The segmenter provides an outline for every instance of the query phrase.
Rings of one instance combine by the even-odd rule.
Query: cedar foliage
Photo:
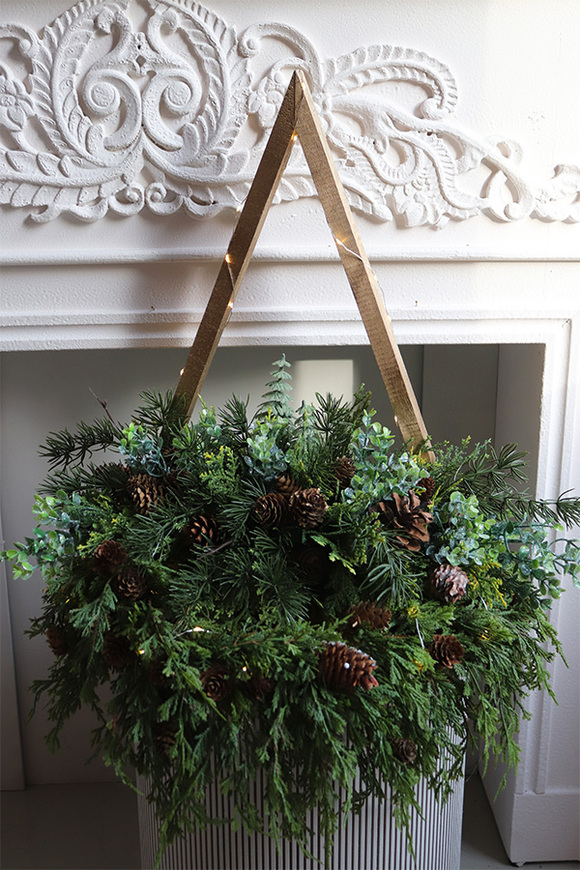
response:
[[[497,453],[490,444],[436,447],[433,463],[393,448],[394,437],[367,411],[369,396],[361,390],[351,403],[319,394],[316,404],[290,410],[288,362],[278,360],[257,413],[248,420],[248,403],[234,396],[218,413],[204,405],[198,423],[184,423],[171,410],[171,397],[146,393],[130,424],[118,427],[107,420],[80,424],[77,432],[51,433],[42,450],[53,468],[34,504],[37,525],[31,537],[0,554],[13,562],[16,577],[30,577],[35,559],[45,578],[44,608],[28,632],[60,641],[49,675],[33,684],[37,701],[47,694],[52,726],[47,742],[56,749],[62,724],[84,704],[100,718],[93,745],[125,782],[129,765],[148,775],[161,824],[161,848],[189,824],[207,824],[204,787],[216,775],[235,799],[237,816],[249,830],[263,830],[263,818],[250,799],[250,786],[259,767],[266,776],[265,806],[271,836],[307,840],[305,810],[318,805],[322,830],[332,832],[342,788],[355,812],[369,794],[382,795],[390,784],[401,824],[407,820],[415,783],[423,776],[443,800],[460,774],[466,740],[482,740],[486,760],[492,752],[516,764],[518,715],[528,716],[523,701],[531,690],[550,687],[547,666],[560,647],[546,612],[559,593],[562,571],[577,579],[580,565],[578,542],[549,543],[553,526],[580,518],[580,499],[537,502],[517,488],[524,476],[524,458],[512,444]],[[331,644],[352,646],[354,629],[357,654],[373,662],[373,679],[345,692],[342,679],[321,681],[321,657]],[[257,521],[256,504],[266,504],[281,478],[292,482],[286,498],[315,489],[321,493],[315,527],[298,524],[289,510],[275,511],[268,526]],[[411,551],[377,507],[412,495],[429,521],[428,539]],[[467,575],[465,594],[453,599],[434,595],[430,576],[443,564]],[[140,514],[126,486],[139,473],[163,481],[163,495]],[[429,653],[434,638],[452,637],[464,652],[443,666]],[[143,595],[122,594],[113,553],[129,577],[146,577]],[[352,626],[351,612],[360,603],[390,616]],[[89,461],[95,450],[117,450],[117,461],[98,466]],[[348,460],[350,481],[337,479],[338,462]],[[441,769],[441,750],[451,753],[452,765]],[[109,682],[109,701],[98,691]]]

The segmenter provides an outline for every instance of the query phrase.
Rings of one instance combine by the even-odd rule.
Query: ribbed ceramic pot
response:
[[[329,863],[325,866],[326,846],[323,836],[315,834],[310,843],[310,849],[316,860],[306,857],[294,841],[282,841],[278,852],[275,843],[270,837],[231,830],[229,826],[210,826],[185,835],[166,849],[159,866],[164,870],[320,870],[326,866],[331,870],[459,870],[463,803],[463,779],[459,779],[449,801],[441,806],[423,780],[416,786],[416,797],[422,812],[412,811],[410,828],[415,855],[408,852],[406,832],[398,829],[394,821],[390,800],[369,799],[360,814],[349,814],[339,819],[339,825],[334,837],[334,848]],[[153,868],[158,845],[158,826],[153,806],[139,796],[139,816],[142,868]],[[223,818],[233,814],[229,799],[221,794],[218,783],[208,788],[207,807],[209,814]],[[260,801],[262,783],[259,778],[254,785],[254,800]],[[317,813],[313,810],[308,821],[312,830],[317,831]],[[138,782],[141,791],[146,792],[146,780]]]

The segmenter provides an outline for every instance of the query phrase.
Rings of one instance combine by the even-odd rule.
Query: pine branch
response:
[[[48,475],[38,489],[39,494],[44,495],[54,495],[61,490],[70,495],[74,492],[83,492],[90,488],[91,484],[94,484],[94,477],[90,471],[80,466],[76,466],[71,468],[60,469]]]
[[[488,452],[476,450],[468,464],[468,469],[463,471],[463,482],[470,491],[477,496],[481,506],[485,509],[486,504],[501,517],[511,514],[521,519],[542,520],[550,524],[564,523],[567,527],[580,524],[580,497],[567,497],[567,491],[554,500],[534,499],[525,492],[521,492],[510,480],[522,482],[527,480],[525,459],[527,452],[518,451],[516,444],[506,444],[497,455],[494,448],[489,445]]]
[[[164,395],[159,392],[151,391],[143,391],[140,395],[142,402],[136,414],[140,423],[144,426],[156,430],[166,427],[169,419],[172,407],[173,395],[172,391],[167,391]]]
[[[316,397],[318,406],[311,408],[311,427],[320,435],[320,460],[329,466],[330,474],[329,483],[332,479],[333,473],[330,467],[340,457],[350,452],[350,444],[354,430],[362,424],[364,410],[370,398],[370,394],[361,387],[351,402],[347,402],[340,398],[335,398],[328,393],[325,397],[317,392]]]
[[[374,601],[387,603],[397,608],[405,608],[409,602],[417,598],[420,588],[420,580],[424,575],[424,571],[408,550],[402,549],[393,539],[393,543],[386,542],[376,547],[370,560],[368,569],[360,589],[361,595],[370,597]]]
[[[528,454],[524,451],[518,451],[516,444],[508,444],[503,447],[498,454],[493,446],[488,441],[481,445],[477,445],[466,465],[462,470],[463,483],[476,494],[488,492],[497,493],[499,497],[503,492],[510,493],[518,491],[509,481],[523,482],[527,480],[527,476],[524,470],[527,464],[525,458]]]
[[[263,555],[253,563],[253,571],[258,579],[258,591],[265,613],[273,612],[279,620],[288,624],[294,624],[306,619],[308,614],[307,607],[309,599],[308,592],[290,571],[285,558],[280,553],[276,554]]]
[[[527,513],[532,519],[541,519],[550,524],[561,522],[568,528],[580,525],[580,497],[567,497],[567,493],[562,493],[556,500],[531,500],[526,503]]]
[[[245,401],[234,395],[224,405],[219,414],[219,420],[223,428],[233,444],[239,447],[245,445],[250,432],[250,426],[247,417],[247,409],[249,402],[249,395]]]
[[[352,402],[346,402],[341,398],[336,398],[329,394],[323,396],[317,392],[316,396],[319,407],[314,410],[313,426],[328,439],[334,442],[338,451],[345,450],[355,428],[361,425],[364,411],[370,400],[370,394],[361,387],[357,392]]]
[[[91,491],[103,491],[112,493],[118,497],[127,497],[127,477],[129,472],[126,466],[119,463],[107,463],[99,465],[90,464],[87,468],[79,465],[56,470],[47,476],[38,489],[39,494],[46,495],[56,495],[60,490],[70,495],[75,492],[80,493],[87,493]]]
[[[525,469],[527,452],[517,450],[516,444],[507,444],[498,453],[489,441],[470,447],[469,439],[465,439],[459,447],[446,444],[434,447],[437,459],[433,472],[440,483],[439,490],[441,496],[456,489],[466,495],[476,495],[483,514],[503,517],[511,514],[521,520],[535,509],[542,511],[539,502],[534,502],[526,492],[522,492],[518,485],[527,480]],[[569,505],[563,507],[565,514]]]
[[[157,509],[146,515],[135,517],[125,542],[128,553],[138,561],[159,560],[167,557],[175,540],[189,517],[189,512],[179,513],[175,506],[169,511],[165,505],[160,505]]]
[[[244,536],[246,527],[257,500],[266,493],[266,489],[261,478],[244,481],[238,494],[230,500],[229,504],[224,505],[220,511],[220,518],[226,531],[237,541]]]
[[[51,432],[47,438],[46,443],[39,448],[39,455],[49,461],[51,468],[60,465],[66,467],[73,463],[83,463],[87,457],[98,451],[103,451],[118,443],[120,432],[116,425],[108,419],[101,419],[89,424],[82,422],[78,424],[77,431],[72,433],[65,429],[59,432]]]

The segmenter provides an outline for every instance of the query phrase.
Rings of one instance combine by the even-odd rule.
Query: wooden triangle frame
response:
[[[426,444],[428,437],[424,422],[392,329],[377,282],[356,227],[342,183],[337,172],[304,74],[297,70],[293,75],[251,187],[235,228],[204,314],[174,394],[173,408],[178,413],[190,416],[220,340],[279,182],[289,159],[295,140],[299,139],[344,268],[354,295],[393,409],[397,423],[405,440],[413,449]]]

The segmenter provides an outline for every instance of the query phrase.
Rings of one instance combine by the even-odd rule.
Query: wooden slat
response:
[[[297,78],[302,94],[296,120],[296,130],[329,225],[335,239],[338,251],[354,295],[401,432],[405,440],[415,447],[427,441],[428,435],[406,368],[397,344],[378,283],[370,264],[357,228],[314,104],[303,74],[298,71]]]
[[[378,283],[370,265],[316,111],[304,74],[299,70],[294,73],[231,240],[174,396],[173,405],[175,413],[190,416],[233,306],[237,292],[250,260],[266,216],[296,138],[300,141],[341,259],[360,312],[399,427],[405,440],[414,448],[428,442],[427,431],[391,326]]]
[[[287,164],[294,143],[296,80],[294,76],[283,101],[251,187],[235,228],[205,311],[174,394],[173,408],[176,413],[190,417],[223,332],[231,313],[236,295],[252,255],[280,179]]]

